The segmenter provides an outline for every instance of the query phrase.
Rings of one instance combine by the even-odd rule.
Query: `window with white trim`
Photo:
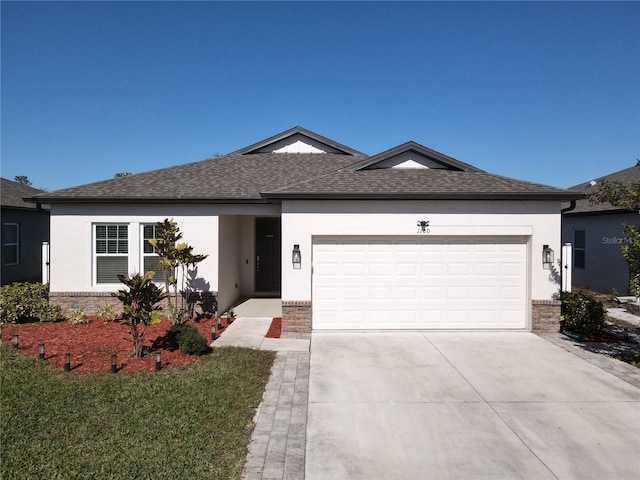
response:
[[[2,242],[3,246],[2,253],[3,265],[15,265],[19,264],[19,224],[15,223],[4,223],[2,231]]]
[[[118,274],[128,274],[128,225],[124,224],[94,224],[95,253],[95,278],[96,284],[119,284]]]
[[[584,269],[586,264],[586,251],[585,230],[574,230],[574,267],[577,268]]]
[[[157,253],[155,247],[148,240],[157,239],[157,234],[158,224],[142,224],[142,260],[141,271],[146,273],[146,272],[151,271],[155,272],[154,281],[157,282],[163,282],[166,280],[166,276],[160,266],[160,258]]]

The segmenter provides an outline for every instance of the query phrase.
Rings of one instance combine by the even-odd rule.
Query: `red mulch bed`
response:
[[[71,371],[81,373],[111,370],[111,354],[116,352],[118,372],[131,373],[140,370],[155,371],[155,352],[160,351],[162,370],[172,367],[182,367],[200,357],[183,354],[178,350],[172,351],[166,348],[163,338],[171,326],[170,322],[165,321],[153,326],[147,327],[144,344],[149,353],[141,358],[132,357],[132,345],[127,326],[116,322],[105,322],[91,318],[89,324],[71,325],[65,321],[53,323],[42,322],[19,324],[6,323],[2,325],[2,339],[11,343],[14,333],[19,335],[18,347],[21,352],[29,355],[38,356],[40,343],[45,343],[45,360],[57,368],[64,369],[64,354],[68,351],[71,355]],[[218,319],[203,319],[199,321],[190,320],[186,323],[193,325],[210,341],[212,323],[216,323],[216,334],[220,335],[226,327],[225,319],[222,320],[222,329],[218,329]]]
[[[269,329],[266,335],[264,336],[267,338],[280,338],[281,334],[282,322],[282,318],[278,317],[273,318],[273,319]]]

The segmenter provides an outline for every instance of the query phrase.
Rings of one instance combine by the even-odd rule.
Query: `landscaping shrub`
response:
[[[190,325],[180,324],[176,324],[171,327],[166,336],[167,341],[172,348],[177,348],[183,353],[191,355],[203,355],[209,351],[209,346],[206,339],[198,330],[198,329]]]
[[[564,292],[562,296],[562,323],[563,329],[573,333],[591,336],[600,334],[604,328],[606,311],[602,303],[591,296],[581,292]]]
[[[74,311],[67,315],[67,322],[71,325],[88,324],[89,320],[87,316],[83,310]]]
[[[57,305],[51,305],[48,300],[49,286],[38,283],[16,283],[10,285],[6,285],[0,288],[0,322],[6,322],[21,323],[39,320],[42,321],[57,321],[62,319],[63,315],[61,307]]]
[[[96,317],[104,322],[109,322],[114,321],[117,315],[114,307],[111,304],[105,303],[98,308],[96,313]]]
[[[119,281],[128,287],[111,294],[122,302],[123,307],[122,322],[129,327],[129,332],[132,342],[134,356],[138,358],[143,355],[146,327],[161,322],[162,310],[158,304],[169,294],[163,293],[162,289],[153,283],[154,272],[150,271],[142,275],[138,274],[130,275],[118,275]]]

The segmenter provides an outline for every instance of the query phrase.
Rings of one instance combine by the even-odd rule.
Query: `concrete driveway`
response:
[[[312,333],[305,475],[306,480],[323,479],[599,479],[640,479],[640,390],[618,378],[530,333],[472,333],[426,332],[336,333]]]

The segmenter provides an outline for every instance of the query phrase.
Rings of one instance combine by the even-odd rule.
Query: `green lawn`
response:
[[[640,352],[629,352],[627,353],[623,353],[619,354],[614,358],[616,358],[632,365],[638,368],[640,368]]]
[[[96,478],[105,479],[225,479],[240,478],[252,429],[252,420],[268,378],[275,353],[235,348],[219,348],[182,371],[154,373],[142,372],[133,375],[104,373],[81,375],[54,370],[46,362],[20,354],[8,342],[0,342],[0,441],[0,478],[13,479],[29,478],[48,479]]]

